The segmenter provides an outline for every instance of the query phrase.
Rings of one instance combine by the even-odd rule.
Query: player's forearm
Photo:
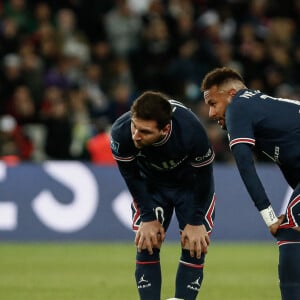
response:
[[[249,145],[243,144],[236,144],[232,149],[241,177],[244,183],[249,194],[258,210],[261,211],[268,208],[270,206],[270,202],[267,196],[264,188],[259,178],[255,167],[251,149]]]
[[[190,212],[188,220],[188,224],[193,225],[201,225],[203,224],[206,213],[209,208],[214,192],[213,170],[211,165],[207,165],[207,166],[195,169],[195,175],[193,184],[194,196],[194,200],[190,207]]]
[[[125,178],[125,181],[130,192],[140,211],[141,221],[146,222],[156,220],[155,212],[154,211],[152,205],[152,201],[142,180],[139,180],[135,179],[134,181],[131,179],[127,181]]]
[[[264,221],[269,228],[278,221],[278,220],[264,189],[255,169],[252,153],[249,148],[249,146],[244,144],[240,144],[233,147],[233,151],[237,164],[240,173],[243,181],[255,205],[259,211]]]
[[[128,189],[137,205],[140,211],[142,222],[152,221],[156,219],[155,213],[154,213],[152,205],[152,201],[148,194],[146,185],[144,180],[140,176],[138,172],[136,167],[131,163],[122,163],[118,162],[119,169],[122,176],[128,188]]]

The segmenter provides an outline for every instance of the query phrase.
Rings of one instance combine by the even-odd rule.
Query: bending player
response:
[[[272,97],[257,90],[252,90],[247,88],[241,75],[233,69],[223,67],[215,69],[208,73],[203,80],[202,87],[205,101],[209,106],[209,117],[216,120],[222,128],[228,130],[229,145],[235,158],[242,179],[254,203],[272,234],[276,237],[279,248],[279,275],[282,300],[295,300],[300,298],[300,180],[300,101]],[[278,165],[290,186],[294,189],[285,214],[277,218],[256,171],[252,154],[253,147],[265,154]]]
[[[214,206],[215,202],[212,164],[214,154],[210,146],[205,132],[198,118],[180,102],[170,100],[162,93],[147,91],[137,98],[131,107],[131,111],[124,114],[113,124],[111,134],[111,148],[121,173],[134,199],[132,204],[133,220],[133,228],[136,232],[135,243],[137,247],[135,278],[141,300],[160,300],[161,288],[160,249],[175,209],[181,235],[181,256],[176,277],[176,285],[175,298],[180,299],[191,300],[196,299],[203,277],[204,258],[210,241],[209,235],[213,226]]]

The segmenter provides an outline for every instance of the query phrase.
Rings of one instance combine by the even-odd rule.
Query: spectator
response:
[[[23,34],[27,33],[31,31],[33,24],[32,24],[29,12],[30,10],[27,4],[27,0],[7,0],[9,1],[5,1],[4,10],[4,14],[14,20],[18,26],[18,27]]]
[[[91,118],[86,104],[88,100],[86,94],[84,90],[79,88],[72,88],[69,93],[69,112],[72,129],[72,142],[70,146],[70,151],[72,158],[77,159],[86,159],[87,153],[85,147],[87,141],[91,135],[92,128],[91,127]]]
[[[112,96],[110,104],[107,112],[107,116],[110,122],[112,123],[119,117],[127,111],[128,111],[132,103],[133,99],[133,94],[131,89],[129,85],[121,82],[116,84],[115,85],[112,89]]]
[[[107,96],[104,91],[101,84],[103,76],[101,66],[95,63],[90,63],[85,68],[85,75],[82,79],[80,83],[81,88],[84,89],[87,97],[87,101],[86,105],[88,106],[90,111],[91,117],[95,117],[104,115],[107,110],[109,105],[109,101]]]
[[[19,161],[30,160],[33,150],[33,145],[31,140],[24,133],[21,126],[19,126],[14,118],[10,115],[4,115],[0,117],[0,159],[8,163],[18,163]]]
[[[58,98],[52,104],[50,108],[48,116],[44,118],[44,122],[46,130],[45,147],[45,152],[48,159],[59,160],[67,160],[72,158],[71,155],[70,150],[72,139],[72,127],[71,122],[69,118],[68,111],[67,101],[63,97],[62,99]]]
[[[74,87],[84,90],[86,100],[81,104],[83,111],[87,111],[88,118],[93,119],[102,116],[112,120],[124,109],[131,100],[132,95],[150,89],[160,90],[175,98],[179,99],[196,112],[202,111],[199,88],[199,84],[205,73],[215,67],[227,66],[239,70],[248,83],[249,88],[265,90],[273,94],[284,94],[288,91],[283,87],[290,86],[293,95],[288,98],[295,97],[300,89],[300,79],[298,70],[300,65],[300,50],[299,25],[300,5],[298,0],[287,1],[284,6],[274,1],[267,0],[235,1],[152,0],[82,1],[51,1],[7,0],[2,5],[0,24],[0,54],[2,58],[0,78],[0,116],[12,113],[13,103],[20,86],[29,88],[30,97],[34,100],[35,116],[41,116],[42,120],[36,119],[34,125],[43,127],[44,118],[52,114],[52,101],[59,101],[67,95],[74,93]],[[219,139],[213,130],[207,130],[213,134],[212,139]],[[71,113],[68,103],[67,116]],[[217,155],[216,161],[224,159]],[[204,124],[210,129],[210,122]],[[216,144],[222,144],[221,140]]]
[[[6,114],[8,108],[11,104],[10,101],[17,87],[24,84],[24,78],[21,67],[21,61],[20,56],[14,53],[11,53],[4,56],[3,61],[3,71],[0,76],[1,78],[1,84],[0,88],[1,92],[1,97],[0,102],[1,100],[0,112]]]
[[[20,42],[20,39],[19,28],[17,24],[13,19],[6,17],[2,21],[2,28],[0,36],[0,51],[1,57],[5,56],[6,54],[13,53],[17,53]]]
[[[13,116],[19,125],[24,125],[30,123],[35,123],[37,115],[36,110],[35,104],[29,89],[28,87],[24,85],[19,85],[15,90],[8,107],[7,112]]]
[[[110,145],[110,141],[109,124],[107,120],[100,118],[95,121],[94,127],[95,133],[87,142],[86,147],[90,157],[91,162],[96,164],[109,165],[116,165],[116,162],[113,157],[111,152]]]
[[[116,56],[127,57],[134,51],[138,48],[139,39],[139,35],[142,28],[142,25],[140,17],[132,12],[126,0],[117,0],[115,6],[108,12],[106,16],[104,25],[106,30],[107,37],[112,47],[113,52]]]

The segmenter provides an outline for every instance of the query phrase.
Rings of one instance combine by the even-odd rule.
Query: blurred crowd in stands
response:
[[[226,134],[215,123],[208,120],[208,109],[204,103],[199,86],[205,73],[215,67],[224,66],[234,67],[242,73],[250,88],[259,89],[276,97],[300,99],[300,0],[273,1],[269,0],[66,0],[53,1],[8,0],[0,2],[0,158],[11,163],[22,161],[40,162],[46,160],[79,160],[112,164],[109,147],[109,128],[113,121],[129,109],[133,100],[144,90],[159,90],[184,103],[196,113],[205,125],[216,154],[216,161],[230,163],[232,159],[226,140]]]

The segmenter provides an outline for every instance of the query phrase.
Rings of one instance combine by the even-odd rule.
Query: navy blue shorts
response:
[[[293,227],[299,227],[300,225],[300,183],[299,183],[292,194],[286,211],[285,217],[277,232],[276,236],[277,242],[279,246],[288,243],[300,243],[300,232],[293,229]]]
[[[174,209],[178,222],[180,231],[183,230],[187,223],[187,215],[191,212],[189,212],[191,204],[194,196],[190,188],[184,187],[174,188],[164,187],[160,187],[152,188],[150,193],[149,198],[153,199],[153,208],[156,214],[157,220],[162,224],[166,232],[173,216]],[[215,201],[216,199],[215,194],[212,194],[208,205],[206,211],[205,215],[204,224],[208,233],[211,232],[214,225],[213,221],[215,213]],[[134,231],[137,231],[139,227],[141,221],[140,217],[140,213],[136,203],[133,201],[131,205],[132,211],[132,227]]]

